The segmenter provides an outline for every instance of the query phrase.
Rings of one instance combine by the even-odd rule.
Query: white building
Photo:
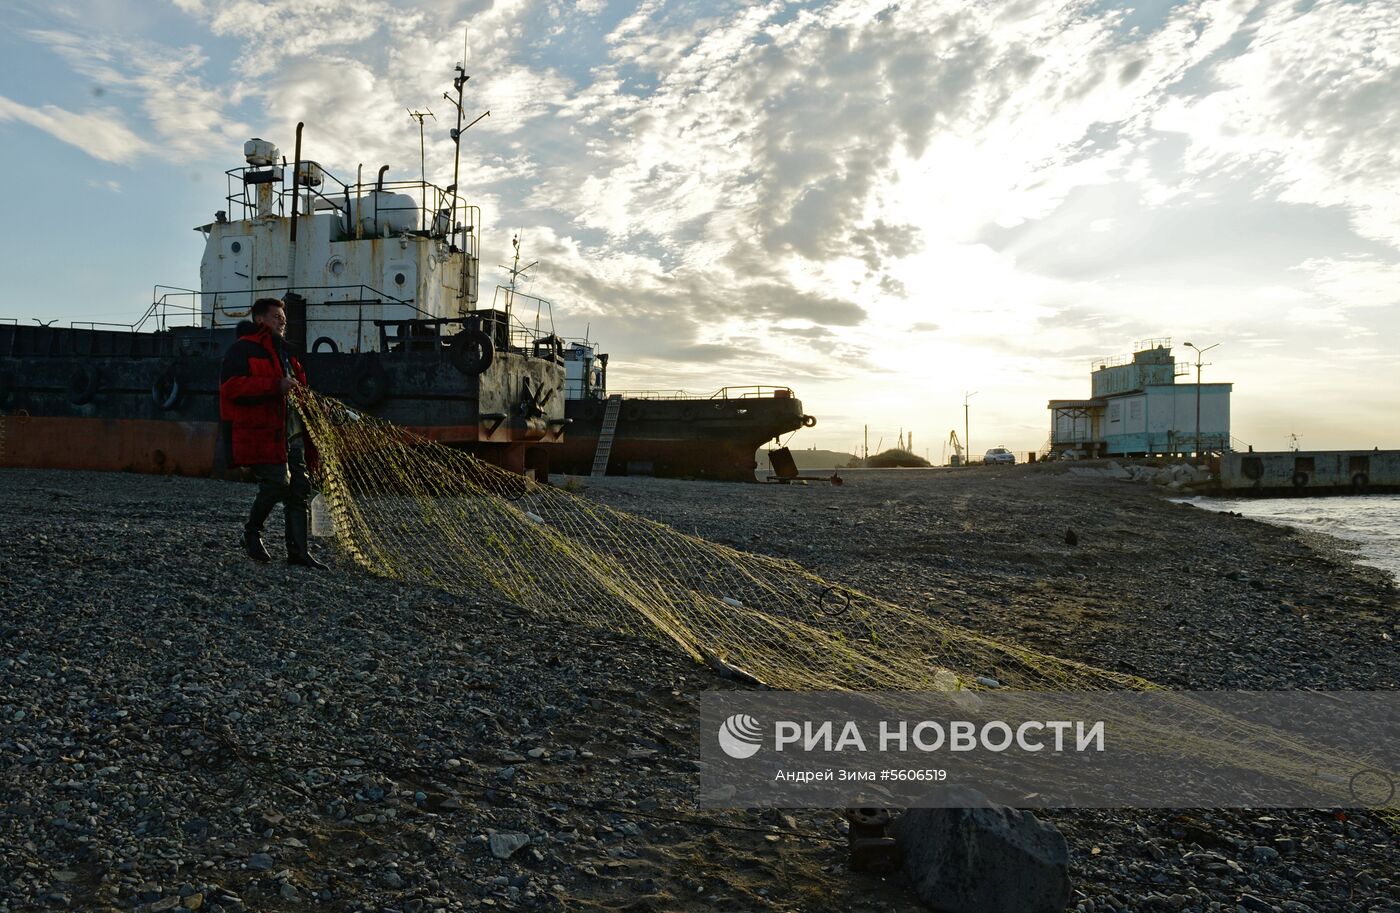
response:
[[[1191,364],[1176,362],[1172,355],[1170,338],[1139,341],[1132,356],[1094,359],[1091,376],[1091,399],[1051,400],[1048,405],[1051,415],[1050,452],[1080,451],[1088,455],[1178,455],[1229,451],[1230,447],[1230,383],[1176,383],[1177,377],[1190,374]]]

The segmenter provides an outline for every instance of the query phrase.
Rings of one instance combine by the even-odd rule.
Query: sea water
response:
[[[1195,506],[1218,511],[1232,511],[1253,519],[1331,535],[1356,544],[1358,548],[1357,562],[1384,569],[1400,581],[1400,495],[1361,495],[1356,496],[1231,499],[1200,497],[1185,501]]]

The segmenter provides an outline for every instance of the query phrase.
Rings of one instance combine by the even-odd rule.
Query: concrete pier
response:
[[[1256,452],[1230,452],[1221,456],[1219,477],[1221,493],[1266,495],[1327,494],[1351,494],[1400,491],[1400,450],[1365,450]]]

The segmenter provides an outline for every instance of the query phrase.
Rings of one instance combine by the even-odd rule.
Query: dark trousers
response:
[[[298,437],[289,442],[287,463],[253,465],[250,468],[259,482],[259,488],[246,527],[250,533],[260,533],[265,522],[277,503],[283,503],[288,553],[293,556],[306,553],[309,527],[309,503],[312,491],[307,475],[303,442]]]

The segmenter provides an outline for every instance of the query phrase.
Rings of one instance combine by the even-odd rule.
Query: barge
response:
[[[571,474],[643,475],[755,482],[756,452],[763,444],[803,427],[813,427],[817,419],[804,413],[801,402],[790,388],[769,386],[726,387],[705,397],[676,391],[607,392],[607,355],[598,351],[595,343],[570,341],[564,351],[567,372],[565,413],[569,421],[565,440],[552,453],[556,470]]]

